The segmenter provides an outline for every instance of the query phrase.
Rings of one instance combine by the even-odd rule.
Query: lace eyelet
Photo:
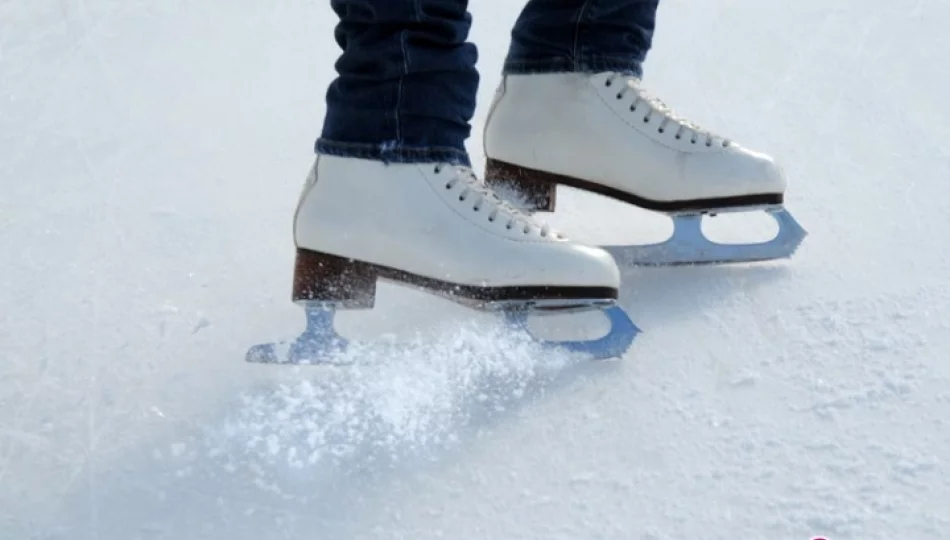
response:
[[[605,82],[605,86],[607,87],[611,87],[612,85],[612,81],[610,80],[606,80]]]
[[[440,165],[439,167],[438,165],[434,167],[434,173],[436,174],[440,174],[442,169]]]
[[[664,128],[658,128],[658,133],[662,134],[666,131],[665,130]]]
[[[445,187],[446,190],[450,190],[452,187],[450,184],[446,184]]]
[[[616,95],[616,99],[618,100],[622,99],[623,95],[619,93]]]
[[[642,119],[644,123],[649,123],[650,119],[646,117]]]

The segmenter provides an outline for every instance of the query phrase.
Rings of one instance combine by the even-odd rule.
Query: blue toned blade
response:
[[[333,327],[334,309],[323,306],[306,307],[307,326],[303,333],[294,341],[263,344],[251,347],[246,355],[246,361],[256,363],[285,364],[314,364],[329,363],[334,356],[345,350],[348,345],[348,341],[337,333]]]
[[[621,357],[630,347],[636,336],[640,331],[628,316],[622,308],[614,306],[603,311],[608,318],[611,326],[609,332],[601,338],[592,340],[560,341],[542,340],[534,337],[527,327],[527,319],[531,312],[527,311],[513,311],[505,312],[506,319],[509,325],[526,333],[545,348],[563,350],[568,352],[588,355],[598,360]]]
[[[790,257],[802,243],[807,233],[785,208],[767,210],[779,226],[778,234],[771,240],[761,243],[739,244],[722,244],[710,241],[701,230],[702,215],[674,215],[674,233],[667,241],[655,244],[638,246],[603,246],[606,250],[612,254],[620,265],[642,266],[690,265],[763,261]]]
[[[338,334],[333,327],[334,310],[328,306],[316,307],[307,306],[307,328],[295,341],[262,344],[251,347],[246,355],[246,361],[254,363],[277,364],[340,365],[345,364],[340,355],[350,345],[349,341]],[[503,312],[508,326],[527,335],[535,342],[546,348],[588,355],[596,359],[618,358],[628,350],[639,330],[620,307],[612,307],[603,311],[610,321],[610,331],[603,337],[587,341],[549,341],[536,338],[527,328],[527,317],[536,311],[527,310],[511,310]]]

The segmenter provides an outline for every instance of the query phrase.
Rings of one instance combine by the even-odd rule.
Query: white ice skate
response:
[[[602,249],[573,243],[499,198],[466,167],[434,164],[388,164],[377,161],[319,155],[303,189],[295,216],[294,234],[297,250],[292,299],[307,309],[308,329],[291,345],[269,344],[253,347],[248,353],[248,361],[271,363],[319,362],[347,342],[332,329],[335,309],[370,309],[374,304],[378,278],[418,288],[476,309],[501,312],[517,329],[527,331],[526,320],[529,313],[562,313],[567,310],[604,309],[613,326],[609,334],[601,339],[577,342],[542,342],[546,345],[606,358],[620,356],[629,346],[638,330],[616,304],[620,273],[612,256]]]
[[[642,208],[665,213],[674,219],[674,235],[664,243],[642,246],[605,246],[621,263],[641,265],[701,264],[765,260],[790,257],[807,235],[783,206],[786,178],[771,157],[749,150],[734,142],[704,130],[679,117],[659,100],[646,93],[635,78],[607,72],[592,75],[575,73],[506,76],[496,92],[484,134],[487,183],[496,187],[503,184],[520,191],[531,210],[554,211],[557,185],[564,185],[604,195]],[[718,244],[705,237],[701,229],[702,215],[753,210],[766,210],[779,224],[779,234],[768,242],[753,244]]]

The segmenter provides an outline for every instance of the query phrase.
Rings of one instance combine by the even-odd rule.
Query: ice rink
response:
[[[378,311],[341,316],[341,328],[354,335],[428,331],[404,349],[367,348],[359,354],[373,363],[345,370],[248,365],[242,358],[249,345],[298,333],[303,315],[289,300],[293,253],[291,218],[321,124],[326,86],[334,76],[333,15],[326,1],[0,0],[0,497],[0,537],[4,540],[331,540],[353,539],[552,540],[783,539],[946,539],[950,531],[950,332],[950,75],[946,63],[950,1],[662,0],[654,49],[646,62],[645,86],[694,122],[776,156],[791,179],[786,204],[810,234],[793,260],[732,266],[625,270],[622,303],[644,332],[623,360],[585,365],[470,329],[471,312],[419,293],[384,288]],[[553,224],[579,238],[598,242],[641,241],[663,237],[666,219],[565,189]],[[481,128],[520,3],[507,0],[472,1],[482,83],[470,152],[482,169]],[[725,239],[750,230],[769,234],[769,221],[728,216],[713,219],[710,229]]]

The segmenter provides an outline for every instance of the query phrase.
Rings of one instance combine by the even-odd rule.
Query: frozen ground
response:
[[[950,527],[950,253],[946,239],[950,234],[950,78],[945,71],[950,5],[943,0],[896,1],[664,0],[646,79],[657,94],[694,120],[781,157],[791,177],[789,207],[812,234],[793,261],[765,265],[628,271],[623,303],[646,332],[623,361],[582,367],[467,330],[448,331],[438,347],[364,353],[386,363],[349,372],[252,367],[241,360],[247,345],[298,331],[302,316],[289,302],[290,213],[308,165],[336,52],[327,2],[301,0],[188,2],[0,0],[0,490],[0,539],[539,539],[834,538],[946,538]],[[656,218],[571,192],[556,224],[591,240],[641,239],[663,230]],[[517,1],[473,1],[483,74],[482,106],[493,91]],[[461,321],[466,314],[425,297],[387,290],[384,306],[410,324]],[[343,320],[353,333],[387,331],[394,325],[383,308],[368,320]],[[743,223],[720,217],[714,224],[721,234],[732,235]]]

